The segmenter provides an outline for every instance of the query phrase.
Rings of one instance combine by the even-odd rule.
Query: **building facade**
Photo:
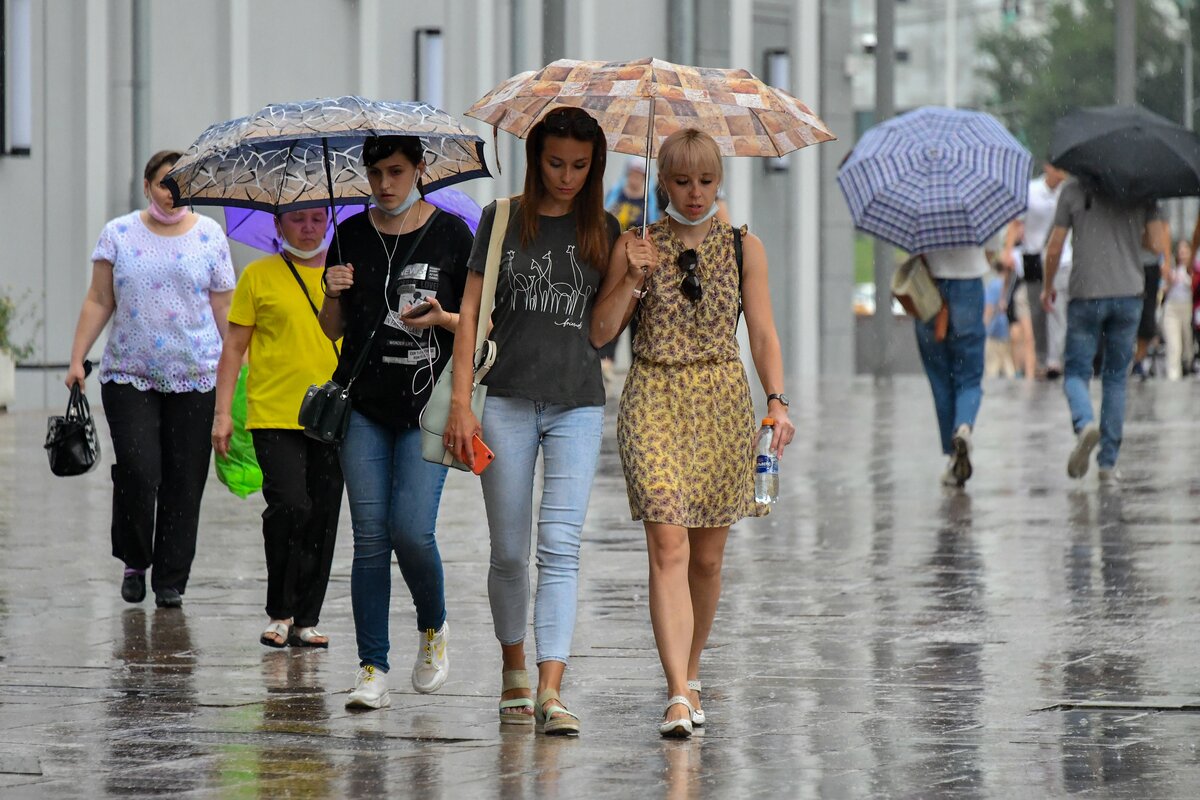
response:
[[[0,287],[19,298],[30,319],[17,334],[35,338],[36,354],[19,368],[16,407],[59,406],[65,396],[61,386],[78,312],[91,277],[90,252],[105,221],[142,205],[141,167],[151,152],[168,147],[183,149],[208,125],[281,101],[348,94],[391,99],[426,99],[457,115],[508,75],[563,57],[621,60],[652,56],[709,66],[743,65],[794,93],[819,113],[841,140],[797,153],[784,164],[730,159],[726,187],[731,213],[764,239],[771,262],[773,295],[790,382],[820,374],[848,374],[853,370],[851,227],[834,180],[837,164],[851,143],[852,99],[844,52],[851,35],[851,9],[836,0],[466,0],[192,0],[0,0],[5,14],[5,152],[0,157],[0,234],[8,254],[0,268]],[[464,118],[484,139],[496,179],[458,186],[481,202],[519,191],[523,145],[502,132],[497,143],[502,171],[495,169],[491,130]],[[257,254],[235,246],[238,268]],[[222,220],[220,209],[198,208]]]

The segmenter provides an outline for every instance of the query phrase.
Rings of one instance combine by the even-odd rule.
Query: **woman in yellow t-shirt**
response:
[[[336,448],[305,436],[297,421],[300,402],[309,386],[329,380],[337,364],[337,352],[317,322],[325,253],[323,241],[328,223],[328,210],[319,208],[281,213],[276,220],[284,252],[250,263],[239,278],[228,317],[229,323],[217,371],[216,406],[212,435],[213,449],[222,457],[228,452],[233,428],[231,413],[232,398],[244,356],[249,349],[247,388],[247,422],[263,477],[263,492],[267,507],[262,516],[268,580],[266,610],[270,621],[259,642],[270,647],[298,646],[327,648],[329,640],[316,629],[330,573],[344,482]]]

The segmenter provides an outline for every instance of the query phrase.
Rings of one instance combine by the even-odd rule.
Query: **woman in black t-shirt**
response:
[[[421,143],[416,137],[389,136],[367,139],[362,152],[375,207],[338,225],[341,264],[329,268],[320,322],[329,338],[344,338],[335,380],[345,387],[363,348],[370,348],[365,365],[351,387],[352,417],[340,454],[353,525],[354,549],[351,590],[360,668],[346,707],[380,708],[390,704],[387,687],[391,555],[394,551],[416,608],[419,642],[411,679],[415,691],[426,693],[440,689],[448,674],[447,631],[442,564],[435,537],[435,521],[447,468],[421,459],[419,416],[443,367],[449,361],[473,238],[464,222],[441,212],[421,198],[420,180],[425,168]],[[385,303],[387,315],[371,338]]]
[[[578,734],[580,721],[558,697],[575,621],[580,536],[600,447],[605,396],[598,354],[588,338],[592,309],[618,223],[604,211],[602,182],[606,156],[606,138],[594,118],[578,108],[558,108],[546,115],[531,131],[526,144],[527,164],[524,193],[513,205],[511,223],[505,234],[492,318],[492,336],[499,348],[497,361],[485,380],[488,390],[482,427],[470,409],[471,371],[484,270],[496,205],[485,208],[472,255],[456,340],[453,396],[445,443],[463,462],[473,463],[472,436],[481,435],[496,456],[481,478],[491,538],[489,598],[503,659],[500,722],[530,724],[536,718],[547,734]],[[524,651],[529,599],[528,572],[535,464],[540,449],[546,466],[537,537],[538,578],[534,617],[539,678],[536,706],[531,698]]]

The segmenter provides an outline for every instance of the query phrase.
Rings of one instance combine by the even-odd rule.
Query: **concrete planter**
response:
[[[4,351],[0,351],[0,409],[7,409],[13,402],[15,398],[15,362],[11,355]]]

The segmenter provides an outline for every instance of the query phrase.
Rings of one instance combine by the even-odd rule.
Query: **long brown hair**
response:
[[[576,216],[578,251],[583,261],[602,272],[607,268],[610,244],[603,199],[603,178],[606,164],[607,144],[604,134],[595,119],[584,110],[573,107],[559,107],[548,113],[532,129],[526,141],[526,169],[523,194],[521,198],[521,244],[527,247],[537,238],[539,223],[539,206],[548,194],[541,178],[541,162],[546,136],[556,136],[592,143],[591,163],[585,183],[571,204]]]

